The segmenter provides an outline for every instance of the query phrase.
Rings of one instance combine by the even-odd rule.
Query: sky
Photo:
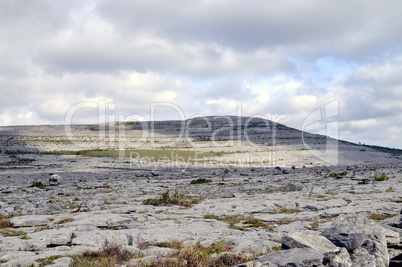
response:
[[[329,122],[337,124],[336,137],[345,140],[402,149],[402,15],[402,2],[397,0],[382,1],[366,0],[287,0],[281,1],[251,0],[247,1],[231,0],[168,0],[129,1],[117,0],[57,1],[1,0],[0,5],[0,125],[24,125],[82,123],[96,123],[106,120],[143,120],[186,119],[200,115],[225,115],[260,116],[296,128],[325,134]],[[313,125],[312,114],[321,114]]]

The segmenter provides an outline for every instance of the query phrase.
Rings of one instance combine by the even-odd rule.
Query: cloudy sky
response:
[[[113,117],[148,119],[179,119],[184,116],[227,114],[258,115],[271,119],[280,118],[281,123],[300,129],[309,115],[331,103],[337,104],[336,119],[339,123],[339,138],[356,142],[402,148],[402,7],[402,1],[342,0],[338,1],[306,0],[267,1],[263,0],[197,0],[100,1],[93,0],[83,1],[1,0],[0,8],[0,125],[63,124],[68,113],[74,123],[97,122],[97,106],[102,114]],[[152,102],[156,106],[151,114]]]

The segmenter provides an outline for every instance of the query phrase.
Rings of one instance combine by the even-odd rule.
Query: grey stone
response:
[[[50,216],[46,215],[27,215],[23,216],[19,216],[11,218],[10,220],[14,225],[14,227],[27,227],[40,226],[44,226],[48,225]]]
[[[286,267],[290,266],[301,267],[308,267],[315,266],[319,267],[324,266],[323,261],[324,255],[311,248],[295,248],[281,251],[271,254],[265,255],[254,260],[255,263],[260,263],[264,265],[271,266]]]
[[[374,255],[370,255],[367,250],[362,248],[357,248],[351,256],[352,264],[352,266],[357,266],[372,267],[376,267],[375,261],[375,257]]]
[[[360,262],[365,262],[367,258],[371,258],[369,262],[375,261],[375,266],[389,266],[389,257],[387,249],[387,241],[384,234],[385,232],[383,228],[374,225],[363,215],[355,215],[351,214],[349,215],[340,215],[333,223],[334,226],[324,231],[322,235],[326,237],[337,246],[346,248],[352,256],[353,266],[359,266]]]
[[[370,237],[362,230],[349,230],[345,228],[340,226],[336,226],[325,230],[322,234],[322,235],[328,239],[334,244],[339,247],[345,247],[348,251],[352,251],[358,248],[362,245],[364,241],[368,239]]]
[[[303,248],[311,248],[323,254],[327,252],[334,252],[338,250],[336,246],[326,238],[322,236],[302,233],[294,233],[284,237],[282,240],[282,249]]]
[[[341,248],[336,251],[332,252],[328,252],[324,254],[324,258],[323,262],[326,266],[331,267],[350,267],[352,266],[352,262],[349,254],[346,248]]]
[[[49,180],[49,185],[52,186],[58,186],[61,182],[61,177],[57,174],[51,174]]]

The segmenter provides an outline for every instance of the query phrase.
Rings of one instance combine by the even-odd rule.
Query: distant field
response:
[[[179,150],[124,150],[125,157],[132,157],[136,158],[138,157],[142,158],[146,157],[153,158],[165,158],[171,160],[179,158],[186,159],[184,160],[199,158],[216,156],[218,153],[206,152],[193,151]],[[117,150],[105,149],[96,149],[92,150],[88,150],[70,151],[61,150],[57,151],[47,152],[47,154],[66,155],[76,155],[88,157],[114,157],[116,158],[120,156],[121,151]]]

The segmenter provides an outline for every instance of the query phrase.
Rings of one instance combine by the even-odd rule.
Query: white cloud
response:
[[[151,103],[165,101],[177,105],[189,116],[196,114],[236,114],[240,100],[243,115],[265,114],[268,118],[272,114],[287,115],[281,122],[298,128],[310,113],[335,99],[339,100],[340,135],[344,139],[402,147],[401,141],[397,138],[402,122],[402,79],[400,74],[402,70],[402,31],[401,2],[394,0],[387,2],[346,1],[288,0],[279,2],[252,0],[245,5],[243,1],[195,1],[173,0],[168,2],[142,1],[58,1],[39,0],[31,2],[4,1],[0,3],[0,112],[1,125],[20,124],[63,123],[66,111],[78,102],[104,100],[117,104],[113,114],[137,114],[149,118]],[[77,114],[77,121],[90,122],[97,115],[89,110]],[[171,110],[165,114],[171,118],[178,115]],[[159,112],[161,119],[165,113]]]

